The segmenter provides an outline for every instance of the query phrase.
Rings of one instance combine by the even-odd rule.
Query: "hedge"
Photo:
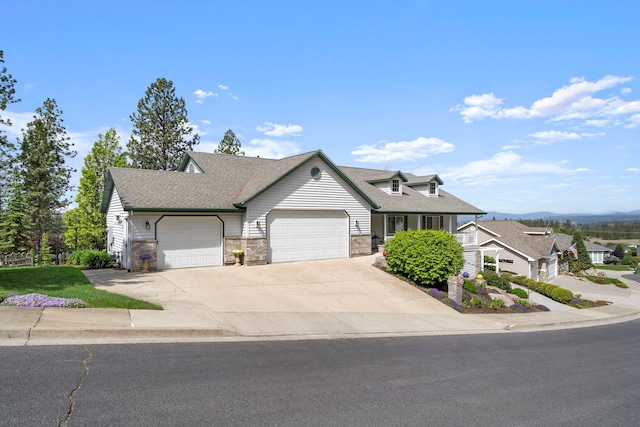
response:
[[[96,250],[77,250],[72,253],[69,258],[69,262],[74,265],[84,266],[90,269],[98,269],[111,267],[113,263],[110,255],[105,252]]]
[[[564,304],[571,302],[574,296],[571,291],[552,284],[542,282],[538,282],[531,279],[528,279],[523,276],[513,276],[507,273],[502,273],[503,277],[510,281],[544,295],[554,300]]]

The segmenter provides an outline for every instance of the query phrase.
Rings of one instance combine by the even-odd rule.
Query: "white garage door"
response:
[[[548,268],[548,278],[549,280],[553,279],[558,276],[557,275],[557,257],[553,257],[548,260],[547,270]]]
[[[156,234],[158,243],[157,247],[158,257],[158,269],[164,269],[207,266],[222,265],[222,253],[221,249],[222,225],[220,220],[216,217],[180,216],[166,216],[158,220]]]
[[[345,211],[273,211],[267,216],[268,230],[268,262],[272,263],[319,259],[342,258],[348,257],[349,240],[348,221]]]

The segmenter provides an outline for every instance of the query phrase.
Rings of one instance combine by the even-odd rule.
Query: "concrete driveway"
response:
[[[240,266],[212,267],[169,270],[145,274],[108,271],[97,272],[87,271],[88,276],[97,287],[159,304],[167,311],[177,310],[238,313],[285,313],[399,313],[452,314],[456,312],[410,285],[372,266],[376,255],[355,258],[275,264],[260,266]]]

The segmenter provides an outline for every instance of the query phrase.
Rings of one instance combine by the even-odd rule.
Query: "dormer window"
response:
[[[396,178],[393,178],[391,184],[391,193],[396,194],[400,193],[400,179]]]
[[[429,185],[429,196],[436,196],[437,194],[437,183],[435,182],[430,182]]]
[[[189,163],[188,169],[188,173],[195,173],[195,169],[193,163]]]

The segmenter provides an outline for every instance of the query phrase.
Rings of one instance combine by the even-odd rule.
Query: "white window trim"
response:
[[[402,194],[402,189],[401,182],[399,178],[393,178],[391,181],[391,187],[390,185],[391,194]],[[397,183],[397,189],[398,190],[394,191],[394,184]]]
[[[438,196],[438,186],[437,182],[430,182],[428,188],[428,196],[433,197]],[[432,193],[431,189],[433,184],[434,191]]]

